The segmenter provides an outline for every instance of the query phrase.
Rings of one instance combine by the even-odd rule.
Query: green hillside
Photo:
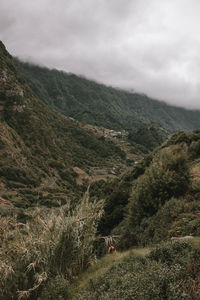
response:
[[[200,272],[199,269],[200,245],[198,240],[192,243],[187,240],[180,242],[169,242],[149,248],[134,248],[128,251],[106,256],[98,261],[96,265],[83,273],[75,280],[70,288],[69,298],[76,300],[111,299],[122,300],[127,300],[131,299],[138,300],[150,300],[155,299],[159,300],[170,299],[188,299],[198,300],[199,296],[198,285]]]
[[[111,141],[102,138],[85,129],[81,128],[79,123],[65,117],[58,113],[53,111],[36,97],[15,68],[12,57],[8,53],[2,43],[0,45],[0,179],[0,193],[12,201],[15,205],[24,207],[37,204],[38,203],[48,205],[58,205],[58,203],[65,203],[70,199],[82,194],[84,190],[84,186],[76,185],[76,177],[79,175],[74,171],[74,167],[78,168],[87,174],[91,168],[98,167],[102,168],[110,164],[114,161],[123,161],[125,158],[125,153]]]
[[[56,110],[64,114],[72,117],[85,123],[101,126],[112,129],[120,129],[124,128],[135,129],[140,127],[145,124],[158,123],[163,127],[173,131],[180,130],[187,130],[191,131],[200,127],[200,111],[192,111],[167,105],[163,102],[156,101],[144,95],[128,92],[103,85],[79,76],[61,71],[53,70],[22,62],[15,58],[15,64],[22,74],[36,95],[47,104]]]
[[[191,235],[200,236],[200,225],[199,218],[200,204],[199,200],[200,190],[200,131],[194,131],[192,134],[182,132],[175,134],[167,141],[157,148],[131,170],[119,178],[108,183],[101,182],[101,184],[94,183],[91,187],[91,197],[94,199],[98,197],[105,200],[104,213],[99,225],[99,232],[103,235],[108,235],[112,234],[120,236],[119,247],[124,248],[136,245],[145,245],[151,243],[155,243],[177,236]]]
[[[13,64],[13,59],[0,42],[0,300],[15,300],[28,299],[32,300],[105,299],[129,300],[174,299],[198,300],[200,296],[199,289],[200,267],[200,129],[189,133],[181,131],[172,135],[163,143],[159,145],[168,135],[168,130],[162,127],[170,120],[163,118],[162,126],[147,120],[147,126],[138,125],[139,118],[129,117],[138,127],[120,132],[83,124],[52,109],[37,98]],[[183,112],[180,122],[199,113],[176,109]],[[170,108],[164,104],[143,97],[145,101],[141,105],[148,102]],[[117,251],[112,254],[106,254],[112,242]],[[103,89],[126,95],[133,95],[102,86]],[[172,124],[179,121],[170,118]],[[62,73],[64,77],[75,76]],[[104,174],[106,169],[113,172]],[[77,76],[77,86],[81,82]],[[127,171],[120,174],[123,168]],[[116,126],[122,126],[116,121]],[[144,153],[148,153],[143,159]]]

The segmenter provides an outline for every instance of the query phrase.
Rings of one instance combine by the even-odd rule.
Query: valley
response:
[[[79,76],[20,62],[9,54],[4,45],[0,42],[0,299],[7,300],[88,299],[124,299],[150,300],[155,299],[199,299],[200,253],[200,111],[190,110],[170,106],[141,94],[137,94],[108,87]],[[108,248],[113,244],[117,252],[108,255]]]

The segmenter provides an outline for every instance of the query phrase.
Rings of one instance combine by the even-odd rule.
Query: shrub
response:
[[[166,201],[173,197],[178,197],[185,194],[188,189],[189,185],[189,171],[185,154],[182,152],[172,152],[168,153],[165,151],[157,158],[153,162],[143,175],[137,180],[133,189],[132,195],[130,199],[128,208],[129,222],[132,226],[134,225],[138,225],[141,223],[142,219],[153,215],[157,212],[160,207],[164,205]]]
[[[183,198],[175,199],[177,198],[173,198],[168,201],[160,208],[156,214],[148,218],[144,218],[139,226],[137,236],[140,244],[146,245],[150,243],[157,243],[163,240],[165,240],[173,236],[182,236],[191,234],[196,236],[198,228],[192,228],[190,221],[188,226],[181,226],[181,220],[189,220],[189,218],[186,218],[186,215],[196,217],[198,220],[198,213],[200,205],[197,201],[188,203],[187,199]]]
[[[166,264],[170,266],[177,264],[184,266],[186,265],[192,255],[192,245],[188,242],[179,242],[175,241],[177,242],[162,243],[164,244],[158,246],[153,250],[151,252],[148,257],[152,260]]]
[[[61,276],[62,275],[58,275],[50,280],[49,280],[43,289],[41,294],[40,299],[50,300],[54,299],[59,300],[65,300],[70,299],[69,296],[68,290],[69,286],[69,281]]]

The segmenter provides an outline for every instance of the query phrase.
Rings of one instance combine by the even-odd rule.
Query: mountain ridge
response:
[[[142,125],[149,125],[152,123],[158,123],[163,127],[171,131],[184,130],[191,131],[200,127],[200,110],[189,110],[185,108],[173,106],[161,101],[150,98],[144,94],[132,93],[104,85],[77,75],[53,69],[52,70],[32,64],[22,62],[15,58],[15,64],[31,87],[35,94],[46,103],[54,109],[66,115],[68,115],[82,122],[94,125],[106,127],[110,129],[133,129],[138,128]]]

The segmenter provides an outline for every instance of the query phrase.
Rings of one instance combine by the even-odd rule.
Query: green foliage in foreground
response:
[[[122,247],[125,247],[136,244],[147,244],[151,242],[158,242],[173,236],[195,235],[199,235],[200,230],[199,215],[199,196],[200,192],[199,179],[199,156],[200,134],[198,130],[190,134],[180,133],[175,135],[168,141],[159,148],[154,151],[150,165],[146,168],[144,173],[136,180],[132,184],[132,192],[129,198],[125,216],[120,225],[116,228],[115,233],[122,234],[121,243]]]
[[[141,223],[140,226],[136,226],[134,229],[135,238],[137,235],[137,243],[147,245],[150,243],[157,243],[163,240],[173,237],[189,236],[190,235],[196,236],[200,236],[200,204],[199,200],[188,201],[188,199],[184,198],[172,198],[153,216],[148,218],[144,218]]]
[[[90,264],[94,258],[94,242],[96,238],[96,229],[98,221],[102,213],[102,203],[88,203],[87,199],[83,199],[81,204],[71,214],[68,207],[63,207],[60,209],[31,209],[25,211],[26,219],[23,223],[19,221],[19,215],[14,215],[10,217],[1,217],[0,230],[0,299],[8,300],[13,299],[39,299],[43,300],[50,299],[68,299],[68,286],[71,279]]]
[[[147,245],[150,243],[157,243],[163,240],[176,236],[192,235],[196,236],[200,235],[199,209],[200,185],[199,181],[200,171],[200,131],[195,131],[191,134],[182,132],[175,134],[159,147],[141,161],[131,170],[116,180],[101,184],[99,188],[97,183],[91,187],[91,196],[95,199],[95,190],[100,199],[105,199],[104,215],[98,227],[99,231],[102,235],[108,235],[112,234],[120,236],[118,248],[124,249],[137,245]]]
[[[108,235],[124,218],[124,210],[127,204],[132,192],[133,182],[144,173],[146,168],[150,165],[152,158],[151,154],[147,156],[130,170],[115,180],[111,180],[107,182],[101,181],[93,183],[90,188],[90,199],[105,199],[104,213],[102,218],[100,221],[98,228],[99,232],[104,235]]]
[[[164,149],[148,156],[144,160],[134,167],[134,169],[123,176],[119,179],[113,182],[110,182],[110,186],[105,183],[100,192],[101,197],[105,199],[105,213],[99,225],[99,229],[102,234],[109,234],[114,228],[118,226],[121,221],[129,231],[135,231],[134,227],[138,226],[143,220],[155,215],[162,206],[173,197],[179,197],[185,194],[188,190],[190,185],[188,160],[186,153],[176,146],[169,149]],[[118,234],[122,234],[121,230],[119,230]]]
[[[198,289],[200,270],[200,250],[194,250],[190,244],[185,242],[181,243],[176,242],[162,245],[153,250],[147,258],[139,258],[132,254],[113,265],[103,274],[99,274],[96,279],[90,279],[86,288],[82,290],[72,298],[77,300],[110,299],[125,300],[132,299],[141,300],[164,299],[199,299],[200,294]]]
[[[133,188],[132,194],[129,200],[128,212],[129,216],[129,221],[132,226],[140,224],[141,220],[148,217],[153,215],[157,212],[159,208],[163,206],[167,200],[171,199],[171,197],[176,197],[184,195],[187,191],[189,187],[189,171],[187,161],[187,157],[184,152],[180,152],[180,148],[176,149],[173,149],[173,151],[166,151],[155,158],[150,167],[145,171],[144,175],[140,176],[136,182]]]
[[[129,202],[126,208],[126,215],[124,219],[115,231],[122,236],[120,241],[121,247],[128,247],[135,244],[146,244],[156,239],[161,240],[174,234],[169,232],[171,224],[174,218],[166,220],[164,213],[167,211],[163,209],[167,203],[172,198],[184,198],[191,188],[190,182],[189,167],[187,157],[184,151],[181,151],[181,147],[172,147],[169,149],[164,149],[157,154],[152,161],[150,166],[145,171],[134,183]],[[176,205],[172,207],[173,214],[175,213]],[[190,228],[192,235],[195,231]]]

